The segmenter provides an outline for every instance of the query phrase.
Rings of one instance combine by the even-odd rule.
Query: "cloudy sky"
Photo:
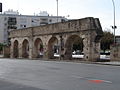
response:
[[[71,19],[77,19],[87,17],[92,17],[99,18],[102,26],[103,30],[108,30],[108,29],[112,32],[111,26],[113,25],[113,7],[112,0],[58,0],[59,2],[59,14],[60,16],[64,16],[68,18]],[[25,15],[34,15],[34,13],[39,13],[41,11],[46,11],[51,15],[52,15],[56,16],[57,6],[56,0],[0,0],[3,4],[3,11],[5,11],[9,9],[18,10],[20,14]],[[118,28],[116,30],[116,35],[120,35],[120,0],[113,0],[115,1],[116,13],[116,25]],[[68,17],[66,16],[70,15],[70,17]]]

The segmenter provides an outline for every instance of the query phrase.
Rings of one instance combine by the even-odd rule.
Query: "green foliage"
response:
[[[0,51],[4,50],[3,49],[3,45],[4,46],[1,42],[0,45]]]
[[[43,51],[43,46],[44,45],[40,44],[40,51]]]
[[[83,39],[81,38],[77,39],[76,39],[73,44],[73,51],[75,51],[80,50],[82,53],[83,49]]]
[[[80,50],[82,53],[83,49],[83,41],[82,43],[74,44],[73,45],[73,51]]]
[[[101,40],[101,48],[105,53],[105,50],[110,50],[110,45],[113,43],[114,37],[113,33],[112,33],[108,31],[104,31],[104,33],[102,34],[104,34]]]

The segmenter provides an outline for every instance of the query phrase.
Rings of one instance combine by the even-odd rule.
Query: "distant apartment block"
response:
[[[119,44],[120,44],[120,36],[115,36],[116,43]]]
[[[58,16],[49,16],[49,15],[48,13],[44,11],[37,15],[23,15],[19,14],[19,12],[17,11],[9,10],[7,11],[6,11],[2,14],[0,14],[0,43],[8,44],[9,38],[8,39],[9,32],[10,30],[15,29],[20,29],[30,27],[38,26],[43,25],[50,24],[58,22],[62,22],[66,21],[68,20],[64,17],[60,16],[56,17]],[[58,21],[57,20],[58,18]]]

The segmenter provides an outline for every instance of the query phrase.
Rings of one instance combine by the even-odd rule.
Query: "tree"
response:
[[[105,51],[104,52],[104,54],[106,50],[110,50],[110,45],[113,44],[114,38],[113,32],[112,34],[110,31],[104,31],[103,36],[101,40],[101,50]]]
[[[81,53],[83,50],[83,39],[82,38],[78,38],[73,44],[73,51],[74,51],[80,50]]]
[[[4,46],[1,42],[0,45],[0,55],[3,50],[3,46]]]
[[[3,45],[4,46],[1,42],[0,45],[0,51],[4,50],[3,49]]]

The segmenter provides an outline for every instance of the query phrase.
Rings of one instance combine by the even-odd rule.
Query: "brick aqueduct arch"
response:
[[[10,57],[13,58],[27,58],[31,59],[39,57],[42,58],[50,59],[54,58],[54,52],[58,52],[60,54],[60,58],[63,59],[72,59],[72,49],[74,42],[79,42],[80,40],[79,41],[80,37],[83,41],[84,49],[83,47],[84,55],[84,60],[90,61],[94,61],[100,58],[100,39],[103,34],[103,33],[99,19],[91,17],[87,17],[89,18],[86,18],[64,22],[52,24],[41,26],[27,28],[18,30],[14,30],[10,32],[11,43],[10,52]]]

